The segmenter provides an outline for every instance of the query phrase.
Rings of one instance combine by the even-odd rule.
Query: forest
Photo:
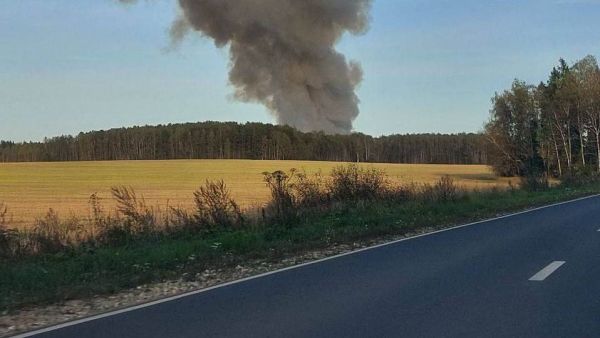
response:
[[[209,122],[130,127],[80,133],[76,136],[63,136],[48,138],[41,142],[27,142],[19,143],[0,141],[0,162],[77,161],[122,160],[214,159],[298,160],[399,163],[454,164],[487,164],[487,142],[483,135],[471,133],[455,134],[417,134],[374,137],[360,133],[345,135],[329,135],[322,133],[304,133],[290,127],[259,123]]]
[[[489,149],[488,160],[498,174],[509,176],[557,177],[590,175],[600,171],[600,69],[594,56],[590,55],[570,65],[563,59],[551,70],[548,80],[537,85],[531,85],[519,80],[514,81],[511,88],[494,96],[490,120],[485,129],[486,138],[493,145]]]

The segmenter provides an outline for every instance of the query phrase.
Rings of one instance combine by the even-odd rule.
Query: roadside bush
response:
[[[420,190],[418,185],[414,183],[398,185],[389,185],[385,190],[385,194],[383,198],[390,201],[397,202],[403,202],[412,200],[416,199],[419,195]]]
[[[33,229],[32,233],[30,233],[30,239],[36,252],[57,252],[64,248],[63,239],[63,235],[60,229],[60,219],[57,213],[52,209],[50,209],[43,218],[37,220]]]
[[[454,201],[458,199],[460,195],[461,189],[456,185],[454,181],[450,176],[447,175],[440,178],[435,184],[431,185],[424,185],[421,194],[422,198],[427,201],[437,202]]]
[[[274,172],[263,172],[263,179],[271,193],[271,200],[267,205],[266,210],[270,217],[275,218],[276,221],[285,222],[289,221],[297,216],[297,210],[294,197],[292,180],[296,173],[296,169],[291,169],[289,175],[283,171],[279,170]]]
[[[121,221],[105,214],[104,209],[101,204],[101,200],[97,193],[90,195],[88,202],[90,209],[90,215],[88,221],[91,233],[88,234],[91,240],[97,242],[111,245],[124,243],[132,236],[131,229],[126,228]]]
[[[101,200],[97,193],[93,193],[89,198],[88,202],[90,209],[90,215],[89,222],[93,227],[95,231],[101,231],[107,227],[107,220],[104,214],[104,211],[101,205]]]
[[[0,202],[0,257],[4,257],[12,255],[15,249],[15,245],[18,240],[18,233],[14,230],[8,228],[8,209],[6,205],[2,202]]]
[[[586,167],[587,168],[576,168],[571,172],[561,177],[561,186],[566,187],[580,187],[586,185],[600,182],[600,175],[596,172]]]
[[[310,176],[304,172],[295,174],[295,180],[293,180],[290,186],[292,191],[293,199],[298,207],[308,208],[323,207],[330,203],[330,197],[326,190],[326,185],[325,180],[320,172],[313,174],[315,175]]]
[[[548,177],[545,175],[537,176],[539,175],[528,175],[521,178],[521,188],[527,191],[542,191],[548,189],[550,185],[549,184]]]
[[[194,216],[196,224],[203,226],[227,228],[238,227],[243,224],[244,219],[239,207],[233,199],[223,180],[213,182],[207,180],[204,186],[201,186],[198,190],[194,192],[194,199],[196,207],[196,213]],[[180,211],[176,214],[180,221],[185,222],[189,220],[186,214]]]
[[[140,233],[147,233],[155,230],[157,224],[154,211],[148,207],[143,197],[138,198],[133,188],[124,186],[111,187],[111,193],[117,204],[117,212],[125,217],[121,222],[124,229],[111,229],[111,231],[123,232],[133,234]]]
[[[167,212],[165,216],[165,225],[168,231],[172,231],[178,228],[188,228],[197,226],[194,215],[191,215],[188,211],[183,209],[179,207],[169,207]]]
[[[384,195],[388,187],[388,183],[384,171],[373,168],[367,169],[354,164],[347,164],[349,165],[339,166],[333,169],[331,173],[331,180],[329,186],[329,190],[333,199],[341,201],[358,200],[370,200],[375,199]]]
[[[4,228],[7,227],[7,223],[8,207],[2,202],[0,202],[0,228]]]
[[[52,253],[62,251],[66,248],[74,247],[88,239],[85,233],[85,226],[78,218],[73,217],[63,220],[59,217],[58,213],[50,208],[46,215],[42,218],[37,220],[32,232],[28,235],[31,249],[36,252],[45,252]]]
[[[451,201],[456,200],[459,196],[459,188],[451,177],[447,175],[441,177],[438,182],[434,186],[434,190],[437,196],[436,196],[438,201]]]

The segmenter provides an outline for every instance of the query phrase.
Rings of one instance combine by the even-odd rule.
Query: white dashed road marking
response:
[[[529,279],[529,281],[543,281],[547,278],[565,263],[564,261],[555,261],[550,264],[541,270]]]

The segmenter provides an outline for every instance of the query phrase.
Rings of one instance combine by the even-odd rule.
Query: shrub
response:
[[[8,208],[3,202],[0,202],[0,228],[4,228],[7,226],[7,222]]]
[[[194,192],[194,199],[196,207],[196,213],[194,217],[198,225],[215,227],[216,226],[224,228],[235,227],[242,225],[244,220],[239,207],[233,199],[223,180],[220,180],[215,182],[207,180],[204,186],[201,186],[198,190]],[[177,215],[180,221],[187,222],[187,215],[178,211]]]
[[[175,229],[179,227],[184,228],[188,228],[197,225],[194,215],[190,215],[188,211],[183,209],[179,207],[169,207],[167,213],[165,217],[164,223],[168,230],[171,230],[171,228],[175,228]]]
[[[295,175],[296,171],[295,169],[291,169],[289,175],[280,170],[271,173],[269,172],[263,172],[264,181],[271,192],[271,201],[268,203],[267,208],[269,212],[273,213],[277,221],[287,222],[296,216],[296,207],[294,197],[292,180]]]
[[[156,219],[155,214],[152,209],[147,206],[143,197],[138,198],[133,188],[122,186],[112,187],[111,192],[117,204],[117,212],[125,217],[123,224],[124,228],[123,230],[132,234],[139,233],[149,232],[155,229],[156,225]]]
[[[90,215],[88,220],[91,227],[89,235],[89,241],[109,245],[118,245],[126,242],[133,236],[133,229],[122,222],[123,220],[114,218],[109,215],[106,215],[102,206],[100,197],[95,193],[89,196],[88,203],[90,207]]]
[[[31,239],[35,248],[34,250],[38,252],[57,252],[64,248],[60,229],[60,220],[58,214],[53,209],[49,209],[44,217],[36,221],[33,231],[30,236]]]
[[[549,183],[548,179],[546,175],[536,176],[538,175],[528,175],[521,178],[521,188],[527,191],[541,191],[549,188]]]
[[[341,201],[356,200],[368,200],[375,199],[382,196],[387,189],[388,185],[384,171],[373,168],[367,169],[361,167],[355,164],[350,164],[343,166],[339,166],[333,169],[331,173],[331,181],[329,186],[329,190],[333,198]]]
[[[4,257],[12,255],[15,249],[14,247],[18,239],[16,230],[10,229],[8,227],[7,214],[8,216],[8,209],[6,205],[2,202],[0,202],[0,257]]]
[[[577,168],[572,171],[561,177],[561,186],[566,187],[579,187],[590,184],[600,182],[600,175],[588,168]]]
[[[453,179],[449,176],[445,175],[438,180],[435,184],[431,185],[424,185],[421,192],[421,195],[424,200],[435,202],[452,201],[458,199],[461,189],[456,185]]]
[[[330,196],[325,190],[326,183],[320,172],[314,174],[311,177],[304,172],[295,174],[295,180],[290,184],[292,199],[298,207],[306,207],[310,208],[326,206],[330,201]]]
[[[397,202],[409,201],[414,199],[418,196],[419,192],[419,186],[414,183],[409,184],[389,186],[385,189],[384,195],[385,193],[384,199]]]
[[[434,186],[434,190],[437,196],[437,200],[446,201],[452,201],[457,199],[458,195],[459,188],[451,177],[447,175],[441,177],[438,182]]]
[[[96,229],[100,229],[105,227],[106,217],[104,216],[104,212],[101,204],[101,200],[97,193],[93,193],[89,198],[88,203],[90,207],[90,222]]]
[[[86,239],[85,232],[85,227],[78,218],[74,217],[69,218],[63,221],[53,209],[49,209],[46,215],[42,218],[37,220],[32,232],[29,235],[31,249],[36,252],[57,252],[62,251],[66,248],[70,247],[74,247],[81,243]]]

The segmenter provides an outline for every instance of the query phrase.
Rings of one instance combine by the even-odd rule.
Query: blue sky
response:
[[[5,0],[0,3],[0,139],[19,141],[121,126],[209,120],[274,122],[271,116],[261,105],[234,102],[230,97],[232,89],[227,82],[227,51],[215,48],[211,42],[198,36],[188,38],[177,50],[169,51],[168,27],[177,11],[174,0],[155,0],[124,7],[110,0]],[[370,32],[358,37],[346,36],[337,47],[351,59],[361,62],[365,72],[365,79],[358,91],[361,113],[355,122],[355,130],[375,135],[398,133],[479,131],[487,120],[492,94],[508,87],[515,77],[535,83],[547,78],[550,69],[561,56],[571,62],[590,54],[600,56],[600,0],[508,0],[504,1],[374,0]]]

